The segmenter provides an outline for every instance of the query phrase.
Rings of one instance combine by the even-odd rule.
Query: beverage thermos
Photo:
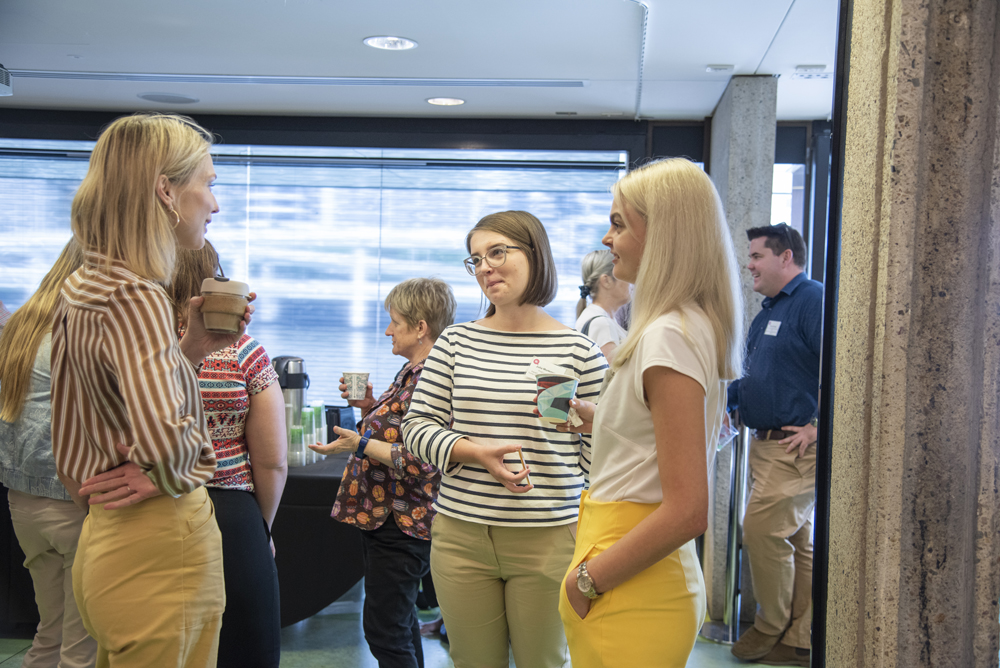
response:
[[[312,433],[307,436],[303,433],[302,420],[302,410],[306,403],[306,390],[309,386],[309,378],[302,358],[291,356],[276,356],[272,361],[284,399],[286,426],[288,438],[288,466],[302,466],[311,462],[312,451],[306,447],[306,443],[312,443]]]

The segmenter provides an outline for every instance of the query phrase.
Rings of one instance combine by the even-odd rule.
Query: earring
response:
[[[171,206],[170,211],[170,213],[174,215],[176,218],[174,225],[175,228],[179,225],[180,221],[180,217],[178,212],[176,212]]]
[[[422,339],[418,338],[418,345],[422,345]]]

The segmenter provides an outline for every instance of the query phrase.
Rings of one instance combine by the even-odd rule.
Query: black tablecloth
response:
[[[312,616],[339,598],[363,577],[363,562],[360,529],[333,520],[330,516],[348,455],[329,456],[326,460],[308,466],[290,468],[282,499],[272,527],[272,536],[275,544],[281,603],[281,625],[285,627]]]

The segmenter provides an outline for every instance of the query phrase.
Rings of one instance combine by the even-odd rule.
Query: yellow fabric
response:
[[[559,609],[564,625],[574,668],[685,667],[706,613],[705,587],[693,540],[621,585],[606,592],[592,602],[589,613],[582,621],[570,605],[564,587],[560,588]],[[660,505],[595,501],[583,494],[575,552],[569,570],[575,569],[583,560],[590,560],[611,546]]]
[[[222,614],[225,607],[221,538],[210,499],[204,487],[176,498],[162,495],[123,509],[109,511],[93,505],[82,530],[73,570],[74,594],[86,629],[98,642],[97,667],[178,667],[215,667]]]

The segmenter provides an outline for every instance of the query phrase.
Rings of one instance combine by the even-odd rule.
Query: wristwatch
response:
[[[583,562],[578,566],[577,577],[577,586],[580,592],[590,599],[595,599],[601,595],[595,590],[594,582],[587,569],[587,562]]]

